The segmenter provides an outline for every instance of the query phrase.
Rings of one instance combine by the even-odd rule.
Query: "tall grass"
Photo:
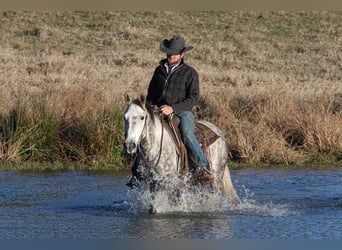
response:
[[[219,101],[215,105],[206,108],[208,113],[215,114],[210,119],[224,129],[230,146],[232,159],[241,162],[255,163],[259,162],[274,163],[283,163],[290,164],[303,162],[307,162],[315,158],[319,155],[324,158],[320,160],[333,161],[341,161],[342,151],[342,129],[340,125],[341,119],[341,115],[334,115],[332,112],[331,100],[313,99],[308,101],[294,98],[293,96],[284,96],[284,93],[279,94],[266,92],[257,94],[249,93],[236,95],[229,100]],[[225,95],[221,89],[220,95]]]
[[[159,50],[160,41],[177,33],[181,34],[194,49],[186,55],[186,61],[198,70],[201,87],[201,103],[198,117],[214,122],[223,130],[228,142],[232,162],[260,163],[258,162],[289,164],[315,161],[342,164],[341,70],[342,66],[340,40],[342,16],[340,12],[181,12],[0,12],[0,19],[0,158],[2,162],[78,162],[87,164],[120,166],[123,134],[122,115],[125,105],[123,95],[128,94],[134,97],[146,92],[147,87],[155,67],[164,56]]]
[[[73,161],[85,164],[101,164],[121,166],[122,123],[122,119],[121,109],[115,106],[110,109],[106,109],[99,111],[94,109],[85,114],[83,118],[79,118],[75,115],[70,116],[66,112],[62,115],[56,114],[54,108],[50,107],[47,99],[41,96],[29,101],[25,97],[21,96],[16,104],[10,112],[6,115],[2,115],[0,122],[0,158],[2,162],[15,163],[19,163],[27,161],[36,162],[65,162]]]

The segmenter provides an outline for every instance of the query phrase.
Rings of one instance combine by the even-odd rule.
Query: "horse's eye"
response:
[[[141,116],[140,119],[143,120],[146,118],[143,116]]]

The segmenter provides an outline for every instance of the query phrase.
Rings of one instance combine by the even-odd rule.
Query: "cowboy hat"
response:
[[[191,46],[185,47],[185,41],[183,37],[176,35],[169,40],[165,39],[160,43],[160,50],[165,53],[171,55],[176,55],[189,51],[194,48]]]

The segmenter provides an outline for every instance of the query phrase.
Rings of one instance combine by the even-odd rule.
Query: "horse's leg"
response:
[[[141,158],[141,156],[138,152],[137,155],[136,155],[131,169],[132,173],[132,176],[127,184],[125,185],[131,188],[140,188],[141,184],[142,181],[146,180],[147,176],[147,174]]]
[[[157,212],[156,208],[151,204],[148,211],[149,214],[156,214]]]
[[[168,199],[170,203],[170,204],[175,205],[177,205],[179,203],[181,195],[181,192],[178,188],[172,191],[168,194]]]
[[[155,199],[155,195],[154,194],[159,190],[160,186],[158,181],[154,180],[153,181],[152,175],[150,175],[151,179],[149,181],[149,189],[151,200],[152,200],[150,205],[149,208],[148,212],[151,214],[156,214],[157,212],[157,211],[152,201]]]
[[[149,189],[150,195],[151,203],[150,203],[148,211],[149,214],[156,214],[157,212],[157,211],[154,205],[153,206],[153,202],[155,199],[155,194],[154,196],[155,191],[153,191],[154,187],[152,188],[150,185],[150,191]]]

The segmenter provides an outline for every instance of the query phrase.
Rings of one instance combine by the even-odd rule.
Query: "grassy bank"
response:
[[[186,61],[197,69],[200,76],[202,99],[198,117],[214,122],[223,130],[229,145],[232,164],[275,164],[296,166],[322,164],[342,165],[342,85],[341,81],[342,65],[341,12],[83,12],[0,12],[0,88],[0,159],[3,164],[54,163],[58,166],[77,163],[102,168],[110,166],[126,167],[121,158],[123,132],[122,115],[125,105],[123,95],[136,96],[145,92],[155,67],[164,56],[159,50],[160,41],[177,33],[184,36],[188,44],[195,47],[186,57]]]

